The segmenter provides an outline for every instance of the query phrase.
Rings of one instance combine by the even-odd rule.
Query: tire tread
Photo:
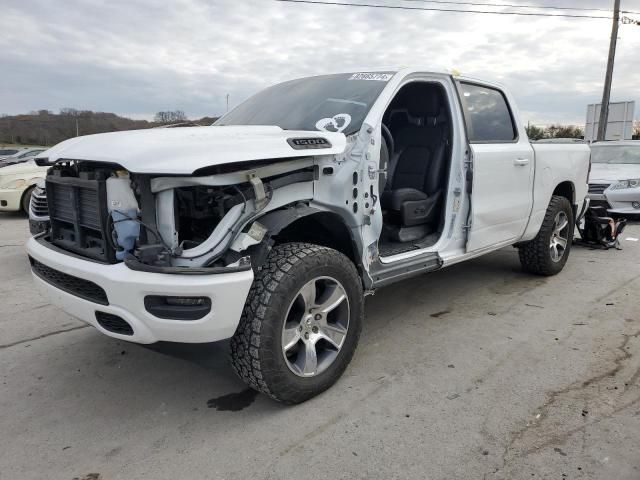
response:
[[[527,271],[534,274],[545,276],[549,276],[557,274],[564,266],[569,255],[573,234],[574,223],[573,216],[573,212],[569,200],[565,197],[554,195],[551,199],[549,206],[546,211],[542,224],[538,233],[533,240],[518,245],[519,257],[522,267]],[[549,246],[547,238],[554,225],[555,215],[561,210],[568,210],[570,223],[569,228],[570,233],[566,250],[564,256],[560,263],[555,264],[551,261],[549,253]]]
[[[320,265],[333,263],[345,266],[350,277],[361,286],[358,291],[362,291],[361,282],[354,265],[344,254],[330,248],[306,243],[286,243],[275,246],[262,267],[256,275],[246,301],[245,307],[235,334],[230,343],[230,353],[232,367],[236,373],[246,384],[278,401],[291,404],[303,401],[317,393],[296,389],[288,388],[283,373],[266,367],[272,355],[281,353],[259,348],[267,340],[264,323],[276,300],[285,300],[277,296],[283,296],[288,292],[278,291],[278,286],[287,281],[293,281],[296,266],[302,262]],[[354,352],[350,351],[346,360],[345,369]],[[356,345],[360,332],[359,327],[356,332]]]

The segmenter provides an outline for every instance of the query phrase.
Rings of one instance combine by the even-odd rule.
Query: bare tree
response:
[[[63,108],[61,109],[60,110],[60,115],[77,116],[81,113],[76,109],[74,108]]]
[[[188,120],[186,115],[184,111],[178,110],[173,111],[165,111],[157,112],[154,117],[154,122],[161,124],[169,124],[183,122]]]
[[[70,108],[63,108],[58,115],[45,110],[35,111],[30,114],[25,114],[0,117],[0,142],[31,144],[52,145],[80,134],[84,135],[114,131],[146,128],[150,128],[155,125],[143,120],[133,120],[118,116],[112,113],[101,112],[83,111]]]

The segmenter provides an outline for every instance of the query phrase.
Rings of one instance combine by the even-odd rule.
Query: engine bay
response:
[[[124,262],[137,268],[186,268],[236,266],[263,238],[265,231],[257,222],[250,222],[272,201],[275,190],[294,184],[306,183],[309,192],[315,174],[308,158],[273,165],[263,163],[252,170],[218,172],[189,177],[131,173],[116,164],[84,161],[66,161],[57,163],[49,169],[46,181],[46,193],[49,206],[50,226],[44,238],[58,248],[104,263]],[[256,174],[265,171],[264,181]]]
[[[170,266],[173,258],[179,258],[185,251],[196,247],[208,239],[228,212],[236,205],[244,204],[248,200],[247,185],[217,186],[188,186],[172,189],[173,223],[175,227],[175,238],[168,238],[159,231],[156,206],[149,188],[153,176],[132,174],[114,165],[78,162],[65,162],[53,166],[48,174],[46,183],[51,225],[48,238],[51,243],[63,249],[106,263],[114,263],[128,259],[154,266]]]

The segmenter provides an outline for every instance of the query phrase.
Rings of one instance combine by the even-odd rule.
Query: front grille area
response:
[[[98,195],[98,191],[96,190],[68,185],[56,185],[53,189],[53,199],[55,215],[56,220],[69,223],[75,223],[77,214],[79,226],[95,230],[100,230],[100,219]]]
[[[603,194],[606,189],[610,186],[610,184],[602,183],[592,183],[594,184],[589,184],[588,193],[593,194]]]
[[[95,315],[97,320],[101,327],[110,332],[122,335],[126,335],[130,336],[134,333],[131,325],[119,316],[103,312],[96,311]]]
[[[46,190],[39,187],[36,187],[32,194],[30,206],[32,215],[37,218],[48,217],[49,213],[47,198],[46,194]]]
[[[115,252],[107,237],[107,220],[108,216],[106,194],[106,183],[104,179],[94,179],[48,175],[46,185],[46,190],[51,227],[51,242],[59,247],[79,254],[83,256],[109,263],[115,263]]]
[[[30,233],[34,236],[44,232],[48,231],[49,227],[49,223],[48,220],[37,220],[29,219],[29,227]]]
[[[31,257],[29,257],[33,272],[41,279],[66,292],[94,303],[105,305],[109,305],[107,294],[101,287],[94,283],[59,271],[45,265]]]

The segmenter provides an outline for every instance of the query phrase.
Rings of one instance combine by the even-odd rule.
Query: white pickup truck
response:
[[[129,131],[74,138],[49,149],[38,163],[51,165],[46,182],[50,229],[29,240],[27,247],[35,282],[57,305],[111,337],[145,344],[161,341],[199,343],[231,338],[232,367],[248,385],[284,403],[298,403],[324,391],[340,377],[354,354],[362,326],[365,296],[385,285],[482,255],[510,244],[518,247],[523,268],[536,274],[553,275],[561,271],[569,255],[575,222],[584,208],[591,154],[587,145],[530,144],[511,95],[499,85],[475,79],[416,69],[338,74],[287,81],[258,93],[209,127]]]

